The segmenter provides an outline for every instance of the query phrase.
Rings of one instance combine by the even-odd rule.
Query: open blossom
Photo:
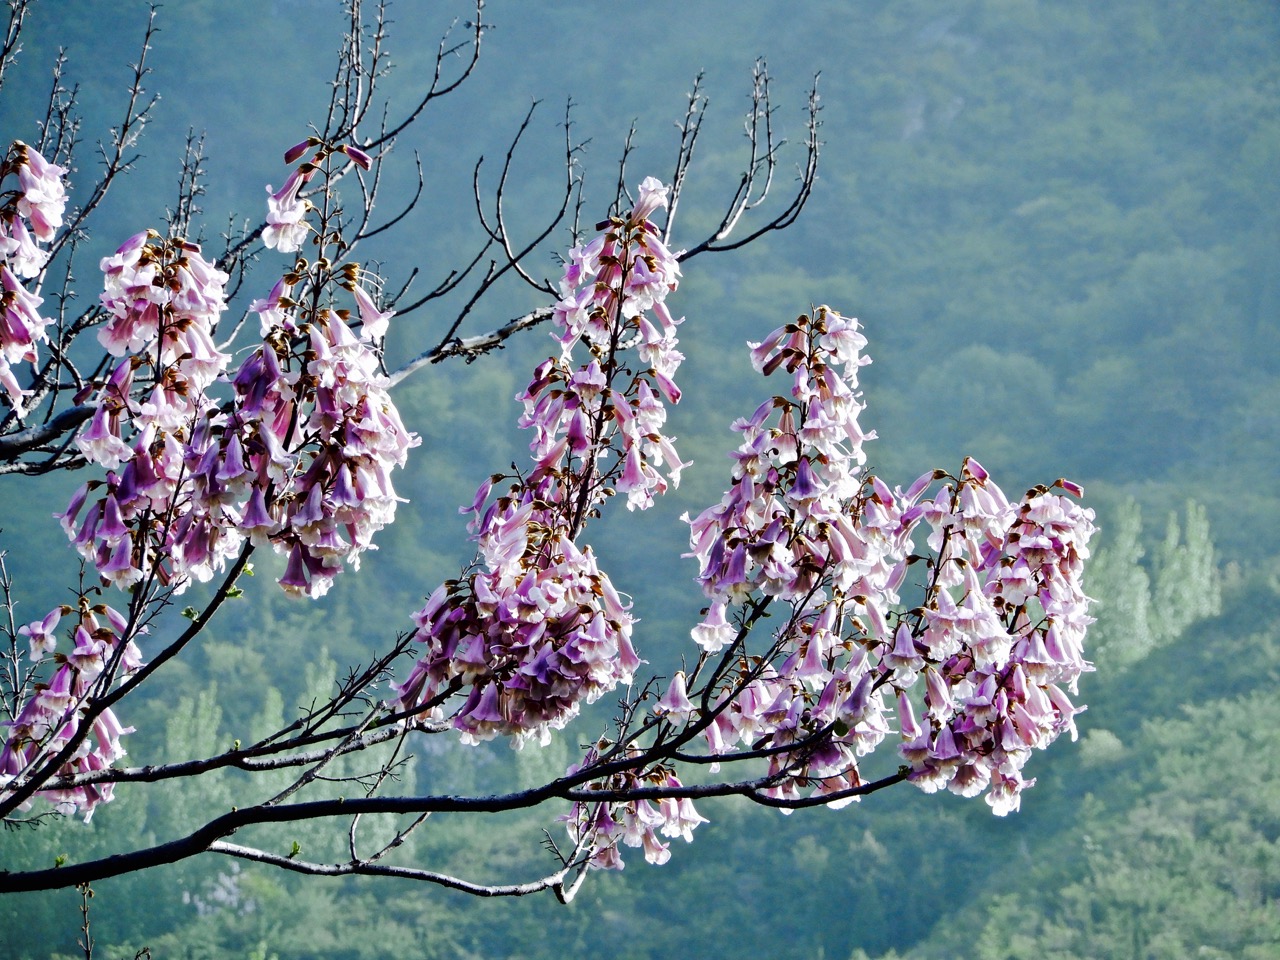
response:
[[[64,613],[69,612],[62,607],[56,607],[41,620],[32,623],[19,628],[19,635],[28,637],[30,648],[29,656],[32,661],[38,661],[54,651],[56,644],[56,636],[54,632]]]
[[[307,202],[299,197],[299,190],[305,182],[304,174],[299,170],[294,170],[279,190],[272,192],[272,187],[267,185],[268,199],[267,225],[262,234],[263,243],[269,248],[276,249],[283,253],[297,252],[305,241],[309,229],[306,222]]]
[[[29,279],[38,277],[48,261],[48,253],[40,247],[20,216],[7,223],[0,217],[0,258],[18,277]]]
[[[35,344],[45,339],[44,329],[48,322],[39,316],[38,310],[43,302],[42,298],[28,291],[5,265],[0,265],[0,288],[3,292],[0,301],[3,307],[3,313],[0,317],[0,351],[6,360],[13,362],[25,361],[34,362],[36,358]]]
[[[18,160],[18,171],[19,183],[22,194],[18,201],[18,212],[30,222],[32,231],[39,240],[47,242],[53,239],[56,231],[62,224],[66,200],[66,191],[62,179],[66,172],[65,168],[48,162],[37,150],[17,140],[14,147]]]
[[[250,304],[249,310],[260,315],[260,335],[265,338],[278,329],[287,334],[297,333],[297,322],[284,304],[292,290],[292,286],[282,278],[275,285],[266,297],[254,300]]]

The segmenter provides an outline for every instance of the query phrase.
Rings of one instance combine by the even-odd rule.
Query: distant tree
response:
[[[1151,585],[1149,573],[1141,563],[1145,550],[1141,542],[1143,527],[1140,507],[1130,500],[1118,510],[1104,546],[1098,550],[1091,564],[1086,586],[1097,603],[1095,610],[1098,621],[1092,630],[1092,655],[1098,663],[1116,670],[1138,662],[1156,646],[1156,639],[1151,626]]]
[[[1174,639],[1196,622],[1221,613],[1221,585],[1205,507],[1188,501],[1185,511],[1185,519],[1180,526],[1176,513],[1170,512],[1167,522],[1165,537],[1154,557],[1155,579],[1152,607],[1154,628],[1160,641]]]
[[[1086,588],[1095,601],[1098,621],[1091,634],[1092,657],[1108,669],[1119,669],[1141,661],[1154,649],[1179,638],[1190,625],[1221,613],[1221,585],[1205,507],[1189,501],[1182,524],[1172,511],[1168,516],[1165,535],[1152,560],[1150,574],[1141,561],[1147,552],[1142,544],[1143,526],[1140,507],[1133,500],[1119,507],[1109,538],[1092,561]]]
[[[100,175],[69,208],[66,177],[80,144],[75,92],[57,78],[35,143],[13,142],[1,165],[0,468],[10,495],[56,470],[91,472],[58,519],[83,566],[73,599],[28,622],[16,612],[11,580],[38,562],[9,548],[0,569],[6,617],[0,683],[7,730],[0,754],[0,817],[13,826],[78,814],[163,781],[202,782],[234,767],[252,784],[198,828],[166,837],[111,837],[116,854],[0,873],[0,892],[70,887],[211,852],[309,875],[379,875],[424,881],[488,897],[550,889],[567,902],[591,868],[622,868],[625,846],[665,863],[671,838],[693,839],[699,798],[734,794],[781,810],[843,805],[898,782],[985,798],[998,815],[1018,808],[1028,754],[1074,728],[1073,695],[1090,616],[1080,581],[1093,521],[1070,481],[1036,487],[1011,503],[972,457],[953,473],[931,469],[903,490],[865,472],[857,377],[866,344],[856,321],[823,305],[784,323],[750,348],[754,369],[782,386],[732,425],[741,435],[723,498],[687,520],[705,608],[683,663],[649,671],[632,644],[632,608],[597,561],[585,533],[616,496],[637,512],[677,483],[685,463],[664,427],[682,359],[669,300],[695,256],[737,250],[794,222],[813,190],[821,143],[815,90],[793,193],[769,208],[781,163],[767,71],[758,65],[747,120],[748,158],[725,211],[705,237],[674,240],[706,101],[694,86],[668,184],[648,176],[630,193],[625,151],[612,207],[584,226],[578,147],[566,122],[562,190],[545,225],[518,236],[507,214],[519,127],[487,198],[476,163],[474,201],[484,238],[424,292],[359,258],[366,241],[410,228],[423,186],[388,216],[375,215],[391,148],[476,69],[487,27],[481,0],[457,40],[446,35],[420,98],[400,112],[380,98],[388,58],[386,10],[348,0],[349,29],[337,63],[328,114],[284,154],[285,168],[257,225],[228,232],[215,255],[189,240],[203,186],[199,141],[190,141],[168,223],[114,230],[130,237],[101,262],[103,293],[87,307],[74,297],[73,260],[115,179],[127,169],[153,102],[144,91],[151,26],[136,64],[125,117],[105,141]],[[283,558],[279,587],[295,598],[322,596],[402,509],[393,478],[420,442],[393,402],[394,387],[438,362],[475,359],[538,324],[549,324],[554,345],[521,394],[531,459],[494,472],[467,506],[476,561],[436,588],[405,629],[288,720],[266,687],[190,691],[168,733],[191,754],[175,762],[123,765],[134,694],[176,662],[241,590],[256,551]],[[466,744],[504,737],[530,750],[549,743],[590,703],[611,694],[619,701],[611,728],[589,739],[564,772],[498,796],[422,793],[405,773],[404,751],[423,738],[456,735]],[[549,805],[565,831],[545,841],[552,864],[543,877],[490,885],[396,858],[433,812],[487,813]],[[382,348],[389,323],[460,292],[464,303],[417,356],[393,365]],[[345,853],[329,861],[308,858],[301,844],[235,843],[265,824],[331,826]],[[245,742],[213,743],[220,703],[258,699],[272,728]],[[504,322],[480,320],[498,283],[523,282],[544,304]],[[15,56],[30,3],[13,0],[0,55],[0,78]],[[560,230],[567,253],[559,280],[541,278],[531,263]],[[899,754],[874,778],[864,758],[889,739]]]
[[[1274,957],[1280,930],[1273,900],[1278,850],[1269,833],[1280,808],[1280,794],[1267,766],[1249,759],[1273,755],[1277,745],[1277,701],[1269,689],[1237,699],[1186,706],[1182,719],[1152,721],[1143,727],[1135,747],[1153,762],[1136,785],[1140,798],[1129,808],[1114,809],[1099,802],[1086,803],[1077,832],[1082,867],[1068,879],[1032,884],[1033,895],[1002,895],[990,902],[973,956],[984,958],[1139,956]]]

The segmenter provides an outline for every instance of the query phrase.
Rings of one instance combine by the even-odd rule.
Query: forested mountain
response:
[[[826,145],[817,192],[798,224],[738,253],[694,261],[678,296],[688,388],[672,429],[695,462],[677,495],[648,515],[607,517],[595,541],[636,603],[640,651],[671,662],[701,606],[679,514],[718,499],[735,439],[727,425],[762,399],[743,344],[818,302],[861,317],[875,362],[864,374],[872,467],[895,483],[974,454],[1011,493],[1061,475],[1082,482],[1103,526],[1087,587],[1099,603],[1079,741],[1036,756],[1020,814],[996,821],[986,807],[899,787],[839,812],[778,813],[729,802],[704,807],[711,822],[665,866],[592,877],[578,901],[486,901],[391,883],[315,882],[207,859],[99,885],[93,910],[101,955],[173,957],[647,957],[737,955],[743,942],[768,957],[1280,957],[1280,625],[1280,504],[1274,492],[1280,431],[1280,8],[1269,2],[974,0],[778,4],[770,2],[609,4],[488,2],[493,29],[478,74],[403,157],[420,150],[435,219],[411,244],[379,251],[389,273],[443,272],[474,237],[469,184],[475,156],[499,157],[531,101],[539,98],[511,216],[533,224],[556,184],[564,102],[573,96],[575,131],[588,138],[588,202],[608,204],[623,136],[637,122],[631,176],[667,175],[688,85],[700,70],[712,101],[683,216],[691,237],[706,229],[741,164],[740,116],[755,57],[768,57],[780,129],[799,140],[805,87],[819,69]],[[433,368],[399,390],[406,422],[424,438],[401,491],[414,502],[358,576],[309,608],[263,590],[236,603],[144,708],[129,753],[139,763],[251,736],[408,624],[423,596],[470,558],[457,508],[487,473],[524,454],[511,399],[549,348],[538,329],[475,365]],[[146,157],[112,200],[110,248],[164,212],[187,124],[208,129],[207,234],[222,230],[226,211],[253,209],[320,103],[340,21],[310,0],[192,0],[162,8],[150,86],[165,97],[141,145]],[[41,2],[0,107],[4,137],[29,137],[54,50],[64,44],[91,120],[110,124],[145,3]],[[212,785],[102,808],[88,827],[74,820],[0,837],[0,861],[33,864],[125,831],[165,837],[237,795],[232,772]],[[0,477],[0,541],[24,603],[44,605],[77,573],[53,520],[70,487]],[[424,863],[481,866],[496,881],[533,869],[545,816],[440,821],[410,853]],[[576,750],[429,745],[406,776],[457,792],[536,782],[563,770]],[[0,952],[19,958],[74,955],[79,901],[72,893],[0,898]],[[456,4],[393,5],[394,82],[412,90]],[[402,325],[392,348],[407,356],[431,337],[431,316]],[[245,678],[260,678],[260,700],[218,698]],[[495,324],[539,304],[514,291]],[[297,830],[279,839],[315,849],[327,841]],[[87,257],[82,297],[94,297]]]

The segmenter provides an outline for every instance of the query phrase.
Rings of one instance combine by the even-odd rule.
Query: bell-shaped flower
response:
[[[264,245],[284,253],[291,253],[300,249],[307,236],[308,228],[305,218],[308,203],[299,197],[299,190],[305,181],[300,170],[294,170],[279,190],[272,193],[272,187],[267,185],[268,203],[267,225],[263,231],[262,238]]]
[[[380,311],[369,294],[357,283],[351,290],[357,302],[361,326],[360,339],[366,341],[379,341],[385,336],[389,323],[390,318],[396,314],[394,310]]]
[[[48,162],[37,150],[17,140],[14,146],[18,149],[19,161],[18,176],[22,195],[18,202],[18,212],[30,221],[34,233],[41,240],[47,242],[53,239],[57,229],[62,225],[67,193],[62,178],[66,172],[65,168]]]
[[[639,196],[631,212],[632,221],[640,221],[649,219],[653,213],[660,209],[667,209],[669,189],[656,178],[647,176],[641,183],[639,187]]]
[[[654,711],[657,715],[665,717],[675,723],[679,724],[684,722],[695,713],[697,707],[688,699],[685,675],[683,671],[677,671],[672,678],[666,690],[655,706]]]
[[[20,217],[8,222],[0,222],[0,256],[18,277],[29,279],[38,277],[48,261],[48,253],[39,247]]]
[[[924,666],[924,659],[918,652],[910,626],[904,621],[897,629],[893,648],[884,655],[883,662],[894,671],[894,681],[905,686],[911,686]]]

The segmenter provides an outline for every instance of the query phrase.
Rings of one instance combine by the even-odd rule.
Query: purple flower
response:
[[[302,157],[311,146],[317,145],[310,136],[289,148],[284,155],[284,163],[288,165],[292,164]]]
[[[54,633],[63,613],[63,607],[56,607],[40,621],[36,621],[19,628],[19,634],[28,637],[30,650],[29,654],[31,661],[39,661],[46,655],[52,653],[56,647],[57,640]]]
[[[682,723],[694,714],[696,710],[695,705],[688,698],[684,671],[676,671],[666,690],[655,706],[654,712],[660,716],[664,716],[676,723]]]
[[[631,212],[631,219],[635,221],[643,221],[649,219],[657,209],[667,209],[669,188],[665,187],[656,177],[646,177],[639,186],[639,196]]]
[[[286,253],[298,251],[305,240],[309,228],[304,219],[308,208],[307,202],[299,197],[299,191],[305,180],[300,170],[294,170],[279,190],[274,192],[269,184],[266,189],[269,195],[268,202],[267,225],[262,234],[264,246]]]
[[[379,311],[372,298],[359,284],[353,287],[352,292],[357,302],[361,324],[361,332],[360,339],[367,341],[378,341],[384,337],[388,326],[389,319],[395,315],[395,311]]]
[[[14,145],[18,152],[20,166],[18,170],[19,182],[23,194],[18,203],[18,212],[31,222],[33,232],[41,240],[47,242],[53,239],[56,229],[61,226],[66,200],[66,193],[62,178],[66,172],[65,168],[47,162],[38,151],[17,140]]]
[[[354,162],[363,169],[367,170],[371,169],[372,163],[372,158],[368,153],[361,149],[351,145],[345,145],[340,148]]]

